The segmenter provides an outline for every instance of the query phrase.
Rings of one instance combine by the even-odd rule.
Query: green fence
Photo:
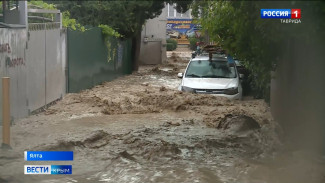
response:
[[[92,28],[84,32],[68,30],[68,92],[71,93],[78,92],[85,89],[88,89],[105,81],[110,81],[124,74],[130,74],[132,71],[132,59],[131,54],[132,44],[131,40],[121,41],[116,38],[110,38],[106,44],[105,42],[100,28]]]

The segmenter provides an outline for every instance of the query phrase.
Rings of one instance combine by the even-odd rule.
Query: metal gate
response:
[[[87,89],[106,81],[110,81],[122,75],[132,73],[132,61],[131,52],[132,40],[127,40],[121,41],[116,38],[111,37],[105,42],[100,28],[94,27],[83,32],[76,30],[72,30],[68,29],[68,93],[79,92],[82,90]]]
[[[65,93],[66,79],[65,75],[66,65],[66,29],[60,29],[60,23],[31,23],[28,28],[28,39],[26,52],[27,68],[27,102],[29,113],[44,106],[62,97]]]

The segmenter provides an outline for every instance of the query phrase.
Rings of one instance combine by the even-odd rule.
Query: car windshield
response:
[[[198,61],[193,61],[189,64],[185,77],[194,78],[235,78],[236,74],[235,67],[231,66],[230,67],[226,61],[212,61],[204,60],[200,60]]]

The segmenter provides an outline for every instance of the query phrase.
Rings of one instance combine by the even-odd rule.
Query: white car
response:
[[[222,57],[213,57],[210,61],[209,58],[210,57],[203,56],[197,57],[191,60],[188,64],[184,74],[182,73],[178,73],[178,77],[183,79],[178,89],[185,92],[191,92],[201,94],[209,94],[226,97],[230,99],[242,99],[242,88],[240,80],[240,76],[237,71],[235,64],[229,64],[226,58]]]
[[[175,31],[171,32],[170,32],[167,34],[171,37],[169,38],[178,38],[179,36],[179,32]]]

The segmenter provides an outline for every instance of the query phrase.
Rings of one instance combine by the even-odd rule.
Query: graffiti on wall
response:
[[[11,54],[12,53],[11,48],[9,44],[10,43],[2,43],[4,44],[0,44],[0,52],[1,54],[5,54],[5,63],[6,67],[10,67],[9,68],[18,66],[25,65],[24,59],[21,57],[12,57]]]
[[[0,44],[0,53],[11,53],[11,49],[9,43],[4,43],[6,44]]]
[[[6,57],[6,67],[14,67],[22,65],[25,65],[24,59],[22,58],[14,58]]]

